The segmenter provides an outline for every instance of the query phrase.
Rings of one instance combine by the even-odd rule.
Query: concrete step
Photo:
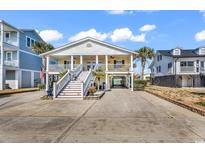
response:
[[[53,99],[56,100],[83,100],[83,97],[79,97],[78,95],[78,97],[68,96],[70,97],[66,96],[59,96],[56,98]]]
[[[57,96],[76,96],[80,97],[81,95],[81,93],[76,93],[78,94],[74,93],[68,93],[70,94],[66,93],[61,93]]]
[[[81,92],[81,89],[63,89],[63,92]]]

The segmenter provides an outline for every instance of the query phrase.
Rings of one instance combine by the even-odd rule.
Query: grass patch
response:
[[[202,106],[205,106],[205,102],[198,102],[194,103],[194,104]]]
[[[201,96],[205,96],[205,93],[203,92],[191,92],[192,94]]]

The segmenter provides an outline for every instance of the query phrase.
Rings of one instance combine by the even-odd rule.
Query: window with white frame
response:
[[[5,32],[5,41],[7,42],[10,38],[10,32]]]
[[[30,48],[35,44],[35,40],[29,37],[26,37],[26,46]]]
[[[6,59],[7,61],[11,61],[12,59],[12,52],[6,52]]]

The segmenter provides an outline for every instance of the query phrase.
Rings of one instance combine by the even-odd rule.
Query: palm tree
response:
[[[147,62],[148,58],[149,59],[151,60],[154,56],[155,54],[154,53],[154,49],[153,49],[149,47],[143,47],[141,48],[137,51],[135,52],[138,52],[139,56],[138,54],[138,58],[140,59],[142,69],[141,70],[141,78],[143,81],[144,77],[144,72],[145,66]]]
[[[49,51],[54,49],[53,45],[50,44],[45,42],[35,42],[32,46],[32,50],[38,54],[41,54]],[[41,71],[45,71],[46,69],[46,65],[44,60],[42,67],[41,66]],[[47,76],[44,76],[44,82],[46,77]]]
[[[32,46],[32,50],[37,53],[40,54],[47,52],[54,49],[53,45],[50,44],[45,42],[35,42]]]

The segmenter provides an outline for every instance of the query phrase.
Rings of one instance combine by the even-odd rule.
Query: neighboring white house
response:
[[[153,84],[164,86],[179,87],[200,87],[205,86],[205,47],[200,47],[196,49],[185,49],[177,48],[169,50],[159,50],[157,51],[153,61],[149,68],[151,69],[151,80]]]
[[[46,89],[53,88],[54,97],[61,98],[82,98],[86,95],[89,88],[91,84],[99,84],[100,89],[105,90],[115,87],[126,87],[132,90],[133,88],[133,62],[137,55],[137,53],[133,51],[100,41],[93,38],[87,37],[82,39],[65,45],[48,52],[41,55],[47,65],[46,74]],[[93,70],[99,72],[104,72],[105,75],[100,78],[100,83],[97,78],[92,74]],[[63,72],[67,72],[63,77],[59,79],[59,74]]]

